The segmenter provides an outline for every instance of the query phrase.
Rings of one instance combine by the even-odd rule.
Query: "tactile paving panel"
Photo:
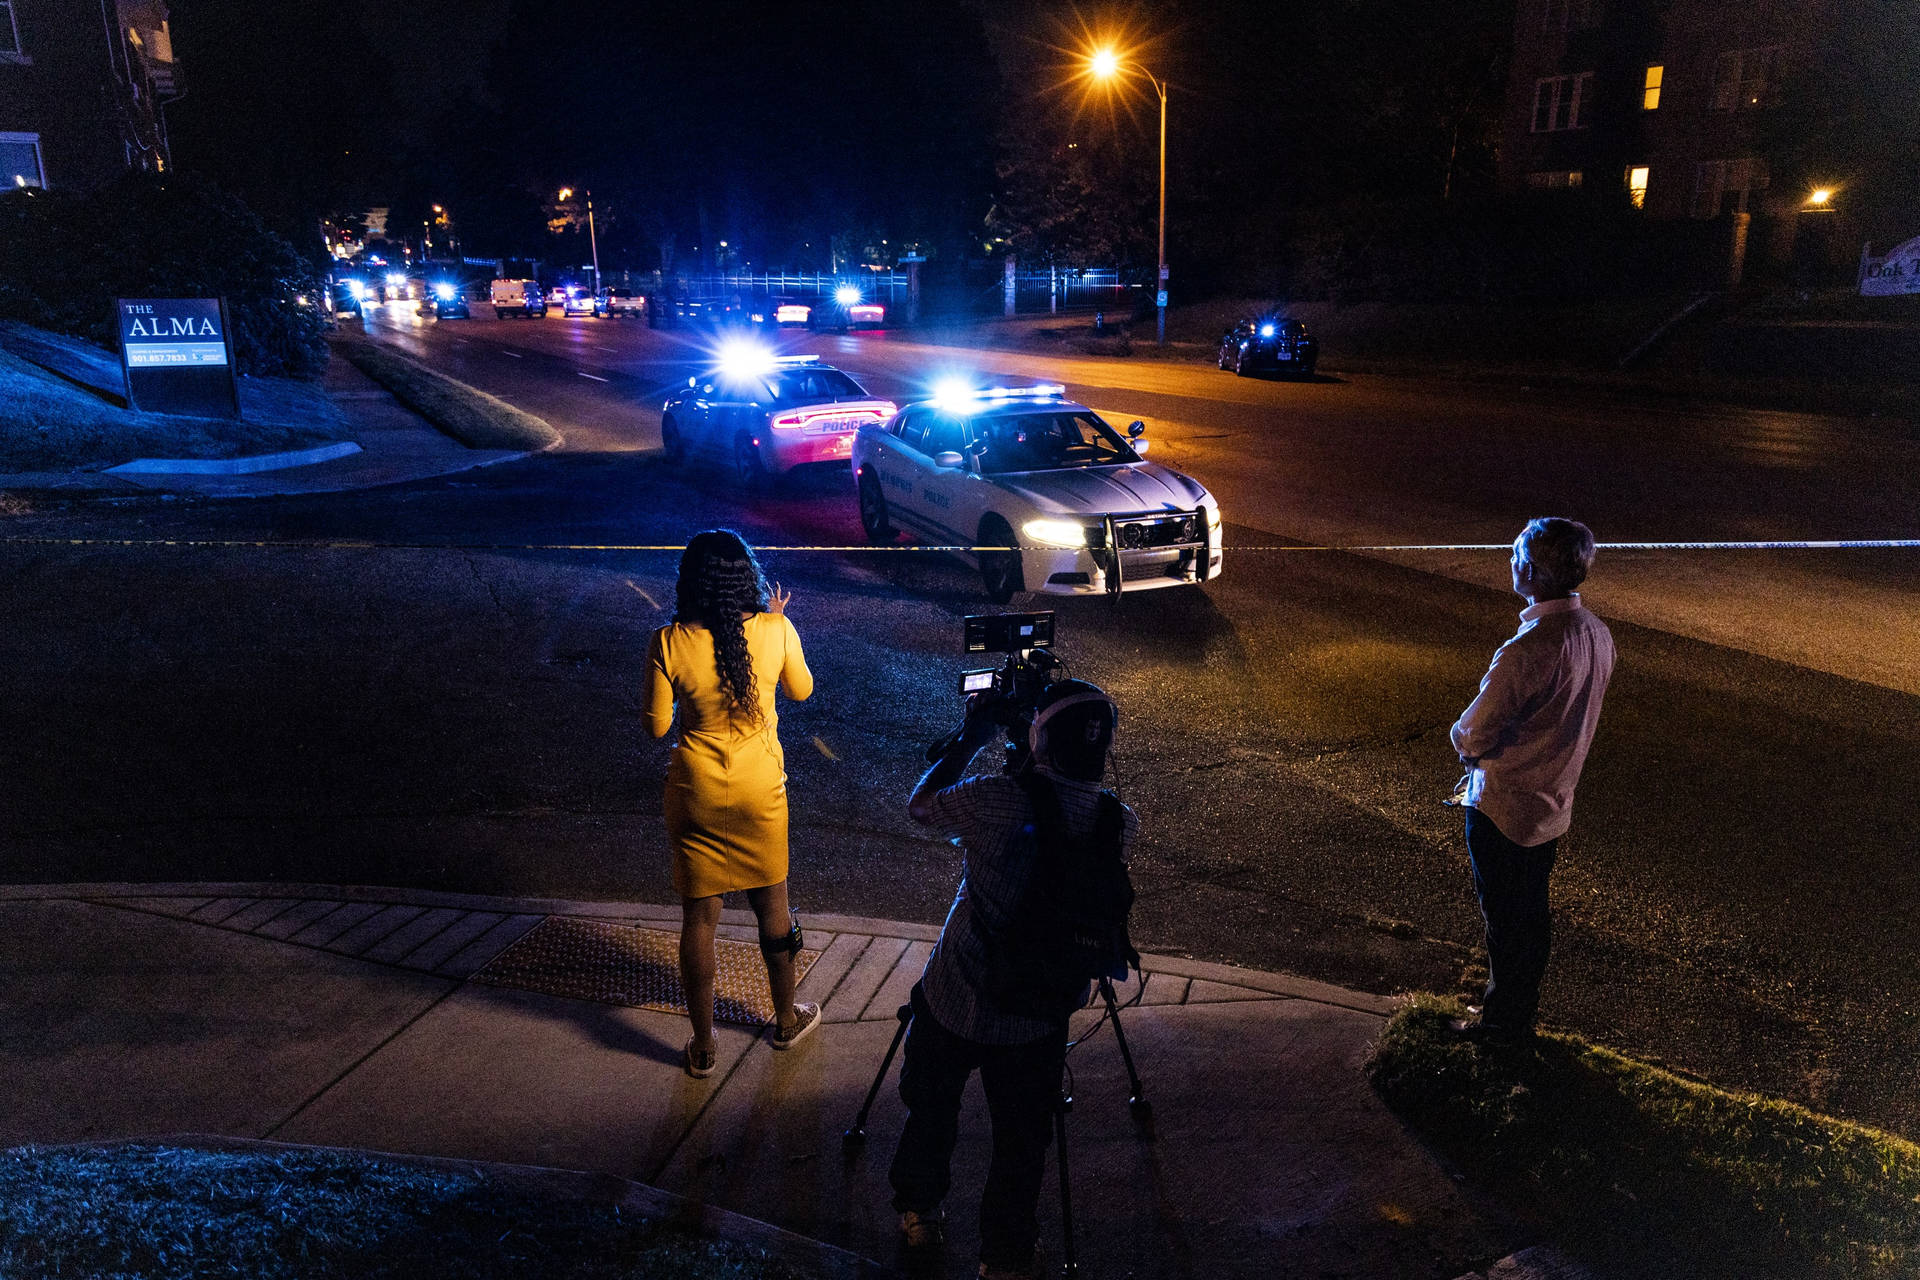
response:
[[[471,976],[473,981],[539,993],[677,1013],[687,1011],[678,971],[678,933],[567,917],[547,918]],[[715,1019],[750,1025],[769,1025],[774,1017],[765,967],[757,944],[718,939]],[[804,976],[821,952],[804,948],[796,958],[796,982]]]

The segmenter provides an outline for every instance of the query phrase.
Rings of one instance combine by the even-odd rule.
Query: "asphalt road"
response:
[[[657,453],[658,396],[699,350],[629,321],[418,322],[396,311],[373,322],[376,335],[547,418],[568,436],[565,451],[437,481],[351,495],[238,502],[34,503],[8,521],[15,535],[260,537],[309,546],[215,549],[0,544],[11,725],[0,741],[8,879],[359,881],[564,896],[669,898],[658,784],[665,751],[637,723],[645,637],[671,604],[671,554],[323,548],[324,539],[435,544],[669,543],[720,522],[767,546],[859,543],[849,486],[825,475],[756,499],[708,471],[672,472]],[[1240,381],[1206,367],[976,353],[863,334],[808,341],[893,395],[946,365],[1014,376],[1051,370],[1102,411],[1148,418],[1157,454],[1220,492],[1230,522],[1226,576],[1205,591],[1059,603],[1062,652],[1123,703],[1119,785],[1144,818],[1135,937],[1145,947],[1304,973],[1375,990],[1462,989],[1474,979],[1478,927],[1454,815],[1436,803],[1458,772],[1445,736],[1520,603],[1492,585],[1505,556],[1243,550],[1294,543],[1503,542],[1541,510],[1582,516],[1607,539],[1914,536],[1913,425],[1713,410],[1664,413],[1465,384],[1362,378],[1305,385]],[[1560,921],[1544,1016],[1644,1056],[1917,1134],[1920,986],[1910,925],[1916,906],[1916,552],[1816,555],[1604,556],[1589,598],[1615,628],[1620,666],[1554,885]],[[794,799],[794,893],[800,907],[937,921],[952,889],[956,852],[910,827],[901,809],[925,744],[953,720],[960,616],[984,607],[973,576],[955,561],[909,553],[769,553],[768,572],[790,586],[821,692],[782,714]]]

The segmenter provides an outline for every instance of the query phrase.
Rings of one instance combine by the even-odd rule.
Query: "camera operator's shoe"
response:
[[[795,1007],[796,1021],[791,1027],[781,1027],[777,1023],[770,1034],[770,1043],[774,1050],[786,1050],[793,1047],[819,1027],[822,1020],[820,1008],[816,1003],[797,1003]]]
[[[925,1214],[910,1210],[900,1213],[899,1228],[902,1247],[910,1251],[934,1250],[944,1246],[944,1211],[937,1209]]]

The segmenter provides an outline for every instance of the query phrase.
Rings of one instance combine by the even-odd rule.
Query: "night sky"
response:
[[[1511,18],[1511,0],[1433,6],[1425,0],[1337,0],[1299,7],[1244,0],[1168,0],[1148,8],[1097,10],[1023,0],[849,0],[831,5],[564,3],[542,0],[280,0],[266,25],[254,0],[173,0],[173,31],[192,91],[173,111],[176,162],[233,188],[282,229],[298,235],[320,218],[385,204],[412,225],[432,202],[453,207],[471,252],[539,254],[546,246],[540,205],[560,184],[591,190],[604,219],[602,255],[642,270],[727,241],[755,265],[824,266],[832,246],[912,245],[954,264],[1001,236],[1031,255],[1150,261],[1157,105],[1147,87],[1091,93],[1075,73],[1091,39],[1117,41],[1171,84],[1170,197],[1188,259],[1224,258],[1263,220],[1356,197],[1437,199],[1450,134],[1462,130],[1454,190],[1471,194],[1491,186],[1492,133]]]

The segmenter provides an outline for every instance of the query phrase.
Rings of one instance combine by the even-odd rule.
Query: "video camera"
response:
[[[1006,730],[1007,774],[1021,772],[1029,761],[1028,738],[1040,697],[1049,686],[1067,676],[1066,663],[1053,653],[1055,613],[1049,612],[968,616],[964,620],[963,647],[968,654],[1005,653],[1003,666],[969,669],[960,674],[958,686],[962,698],[981,699],[977,705]],[[934,762],[959,739],[961,730],[957,729],[928,748],[927,759]]]

